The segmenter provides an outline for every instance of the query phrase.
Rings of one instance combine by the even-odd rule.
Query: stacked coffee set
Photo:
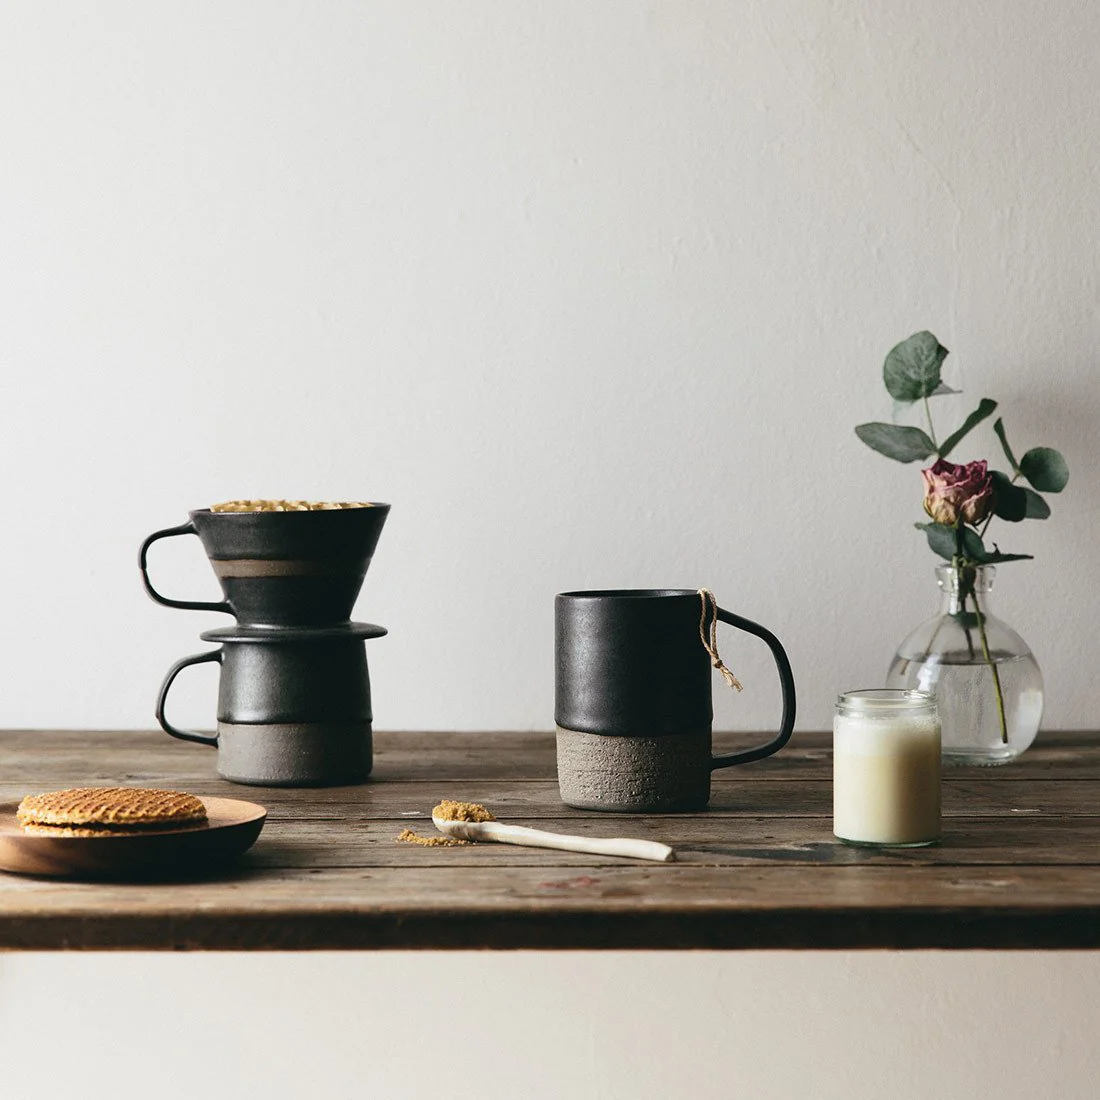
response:
[[[359,783],[369,776],[372,762],[371,699],[364,641],[387,633],[383,627],[349,620],[389,510],[387,503],[319,504],[287,501],[236,501],[190,512],[188,523],[150,534],[140,549],[140,569],[151,598],[168,607],[229,612],[237,625],[206,631],[199,636],[220,648],[180,659],[168,672],[157,698],[156,715],[163,729],[174,737],[218,747],[218,772],[226,779],[245,784],[303,787]],[[707,590],[617,590],[562,593],[556,603],[556,706],[559,782],[563,801],[575,807],[624,812],[696,810],[708,804],[712,770],[772,755],[788,741],[796,717],[793,677],[782,645],[767,629],[724,610]],[[783,715],[778,734],[764,746],[723,756],[711,756],[711,665],[733,678],[718,658],[714,633],[719,620],[761,638],[772,651],[782,687]],[[149,549],[157,540],[182,535],[198,535],[226,597],[217,603],[169,599],[155,589],[148,575]],[[222,666],[215,735],[179,729],[167,717],[164,702],[181,670],[208,661]]]
[[[385,627],[349,620],[389,511],[388,503],[312,504],[294,501],[236,501],[190,512],[188,523],[152,533],[141,546],[140,567],[146,590],[153,599],[167,607],[225,612],[235,616],[236,624],[203,632],[200,638],[219,647],[178,660],[168,672],[157,696],[156,717],[165,731],[178,738],[217,747],[219,775],[234,782],[270,786],[320,786],[362,783],[372,766],[372,709],[365,641],[386,635]],[[149,548],[158,540],[181,535],[198,535],[225,595],[221,602],[169,599],[154,588],[148,573]],[[166,715],[166,698],[182,669],[207,662],[221,665],[216,734],[177,729]]]

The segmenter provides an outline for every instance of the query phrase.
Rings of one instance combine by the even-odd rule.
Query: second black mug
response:
[[[704,808],[709,800],[711,771],[772,755],[788,742],[795,720],[795,688],[789,660],[779,640],[766,628],[714,605],[706,590],[586,590],[557,595],[555,608],[556,654],[555,710],[560,793],[564,803],[578,808],[627,812],[687,811]],[[782,688],[782,716],[778,733],[765,744],[744,751],[714,756],[711,751],[713,661],[707,640],[716,619],[764,640],[772,652]]]

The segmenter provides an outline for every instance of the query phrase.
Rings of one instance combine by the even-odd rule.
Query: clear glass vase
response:
[[[1040,725],[1044,701],[1042,674],[1027,644],[1014,630],[991,613],[990,594],[996,571],[993,566],[969,567],[942,565],[935,570],[942,593],[941,613],[918,626],[901,644],[887,674],[887,687],[918,689],[936,694],[942,723],[942,756],[945,764],[1002,765],[1020,755],[1032,744]]]

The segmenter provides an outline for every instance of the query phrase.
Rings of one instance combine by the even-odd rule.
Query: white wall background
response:
[[[851,427],[890,415],[878,372],[888,347],[927,326],[949,347],[957,419],[986,394],[1000,400],[1015,446],[1057,445],[1074,472],[1051,521],[1005,533],[1001,545],[1037,558],[1003,570],[1001,611],[1032,643],[1048,679],[1047,728],[1096,726],[1092,684],[1100,557],[1096,549],[1097,273],[1100,8],[1085,2],[603,2],[37,2],[0,6],[0,444],[7,473],[0,726],[148,727],[161,672],[219,618],[158,609],[142,595],[134,560],[142,536],[220,498],[249,495],[369,497],[394,503],[358,613],[392,628],[371,650],[377,724],[385,728],[547,728],[552,722],[552,594],[571,587],[710,585],[730,608],[769,624],[788,644],[800,687],[801,728],[824,727],[837,690],[878,682],[895,643],[934,606],[931,556],[909,524],[920,517],[918,473],[865,451]],[[1096,970],[1065,960],[866,956],[858,961],[870,1004],[914,1003],[913,1015],[858,1014],[859,994],[784,1049],[772,1095],[874,1095],[1009,1096],[1022,1071],[1013,1038],[1039,1027],[1029,1096],[1093,1096]],[[675,1014],[701,1020],[706,1043],[678,1034],[668,1066],[711,1060],[706,1095],[733,1095],[742,1050],[768,1049],[774,1016],[742,1017],[737,992],[698,1004],[696,955],[657,975],[638,957],[566,968],[589,996],[654,978]],[[608,1002],[611,1040],[588,1036],[586,1052],[529,1046],[532,1075],[554,1066],[583,1094],[619,1097],[626,1068],[660,1031]],[[748,690],[718,705],[719,726],[759,729],[774,722],[779,700],[764,653],[730,638],[722,645]],[[0,1017],[25,1004],[20,966],[152,985],[160,971],[140,959],[4,962]],[[216,586],[196,544],[164,548],[155,565],[164,590],[212,596]],[[767,981],[797,1006],[839,957],[766,957]],[[418,957],[368,978],[385,999],[427,963],[438,989],[471,977],[456,960]],[[499,1046],[532,1041],[515,1028],[492,1040],[476,1025],[463,1032],[490,1093]],[[348,991],[319,959],[300,986],[303,1006],[337,1003]],[[198,672],[178,706],[179,721],[213,720],[213,681]],[[228,1073],[234,1044],[208,1045],[210,1074]],[[334,1044],[359,1041],[358,1017],[338,1017]],[[932,1092],[905,1093],[921,1061],[935,1078]],[[235,1024],[210,974],[210,1006],[226,1029]],[[426,996],[415,1022],[406,1003],[394,1028],[433,1021]],[[259,1012],[268,994],[245,983],[242,1003]],[[961,458],[996,452],[988,429]],[[288,1014],[272,1050],[306,1024]],[[727,957],[703,963],[731,974],[750,963]],[[565,1014],[578,1004],[559,989],[550,1003]]]
[[[526,2],[105,3],[6,4],[0,11],[0,365],[8,521],[4,543],[3,725],[147,727],[162,671],[222,617],[160,609],[142,594],[134,560],[142,536],[216,500],[247,495],[375,498],[395,505],[357,612],[393,632],[370,647],[379,728],[547,728],[552,722],[552,594],[582,586],[711,586],[729,607],[769,624],[788,645],[800,687],[802,729],[825,726],[837,690],[879,682],[899,637],[935,608],[934,559],[910,524],[921,517],[919,473],[866,451],[851,428],[891,413],[879,369],[892,343],[927,326],[951,349],[950,378],[967,392],[944,410],[959,419],[985,394],[999,399],[1018,451],[1040,443],[1063,448],[1074,474],[1050,521],[1006,532],[1001,543],[1038,559],[1002,569],[1002,612],[1031,642],[1048,677],[1047,728],[1095,725],[1089,685],[1100,570],[1091,523],[1100,501],[1091,472],[1099,414],[1097,272],[1100,11],[1088,3],[756,3]],[[717,713],[724,727],[762,728],[776,721],[779,694],[762,645],[724,642],[748,690]],[[217,592],[195,540],[156,555],[156,576],[170,593]],[[179,718],[213,722],[213,671],[195,671]],[[987,427],[971,450],[997,454]]]

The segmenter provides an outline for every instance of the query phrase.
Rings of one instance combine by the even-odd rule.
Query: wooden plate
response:
[[[61,837],[24,833],[16,818],[17,803],[0,804],[0,870],[29,875],[91,878],[153,879],[192,876],[208,870],[220,870],[225,863],[243,854],[256,840],[266,819],[266,809],[258,804],[232,799],[211,797],[203,799],[209,819],[205,827],[182,830],[168,830],[93,837]]]

